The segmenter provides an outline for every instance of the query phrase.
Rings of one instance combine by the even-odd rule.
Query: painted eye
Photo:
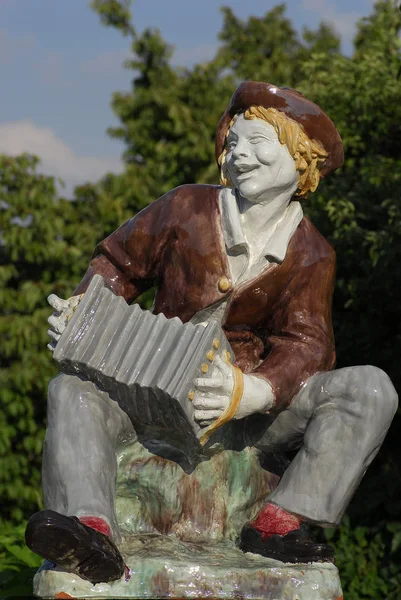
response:
[[[229,152],[233,150],[236,146],[236,142],[234,141],[232,141],[228,143],[226,149],[227,147],[227,152]]]
[[[254,136],[251,138],[249,140],[251,144],[256,144],[261,143],[269,140],[263,136],[256,135],[258,136]]]

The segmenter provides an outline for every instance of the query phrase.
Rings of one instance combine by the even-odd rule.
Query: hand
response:
[[[54,309],[52,315],[48,318],[48,322],[51,326],[47,333],[50,336],[51,340],[47,347],[53,352],[57,344],[57,343],[65,329],[75,310],[83,296],[83,294],[77,296],[73,296],[66,300],[59,298],[56,294],[51,294],[48,298],[48,302]]]
[[[195,409],[194,416],[201,426],[208,426],[223,413],[230,404],[233,390],[233,370],[231,365],[223,361],[219,356],[215,358],[213,371],[210,378],[200,378],[195,381],[195,393],[193,404]],[[240,404],[233,419],[241,419],[255,413],[265,413],[274,405],[274,393],[269,383],[260,377],[244,374],[244,389]]]
[[[201,426],[209,425],[211,421],[217,419],[225,411],[229,404],[233,390],[234,380],[232,367],[227,363],[217,356],[214,361],[212,375],[208,378],[200,378],[195,380],[195,394],[193,404],[195,409],[194,416]]]

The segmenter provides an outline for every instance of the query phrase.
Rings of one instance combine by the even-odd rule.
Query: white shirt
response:
[[[293,201],[277,215],[277,219],[270,223],[262,240],[246,239],[242,223],[242,216],[238,204],[239,199],[234,189],[222,188],[219,197],[222,227],[231,275],[232,284],[242,283],[257,276],[271,262],[280,263],[284,260],[290,240],[301,221],[303,217],[302,207],[298,201]],[[198,312],[191,320],[194,324],[214,319],[223,322],[228,297],[225,297],[220,301]]]

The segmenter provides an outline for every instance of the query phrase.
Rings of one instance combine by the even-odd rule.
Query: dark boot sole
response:
[[[291,554],[272,549],[265,549],[247,544],[240,543],[239,548],[244,552],[249,552],[286,563],[297,564],[307,564],[315,562],[334,562],[334,557],[323,558],[320,554],[306,554],[303,556]]]
[[[118,550],[112,541],[106,536],[84,525],[75,517],[69,517],[50,510],[44,510],[33,515],[28,523],[25,535],[27,545],[31,550],[69,572],[76,573],[81,577],[95,583],[106,582],[120,579],[124,571],[124,562]]]
[[[334,563],[334,552],[331,546],[324,544],[318,544],[309,539],[305,539],[304,533],[300,530],[292,532],[284,536],[274,535],[264,540],[259,531],[250,526],[245,526],[242,531],[239,543],[239,548],[244,552],[249,552],[277,560],[287,563],[300,564],[306,564],[314,562],[329,562]]]

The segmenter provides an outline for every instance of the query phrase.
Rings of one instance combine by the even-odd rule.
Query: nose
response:
[[[248,145],[245,141],[238,141],[235,147],[232,151],[232,155],[234,159],[244,157],[249,157],[250,153]]]

